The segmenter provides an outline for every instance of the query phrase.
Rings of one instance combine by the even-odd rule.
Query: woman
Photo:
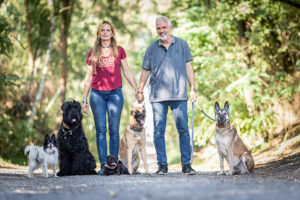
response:
[[[84,84],[84,91],[82,103],[83,103],[83,113],[87,114],[89,109],[87,98],[91,88],[90,101],[90,105],[93,113],[96,131],[96,137],[97,147],[101,168],[98,174],[103,174],[104,167],[106,160],[107,152],[106,129],[106,112],[108,116],[109,132],[110,139],[109,140],[109,147],[110,155],[118,156],[119,146],[119,133],[120,117],[124,102],[122,91],[122,85],[121,68],[126,79],[136,92],[137,86],[136,82],[127,64],[125,51],[121,46],[117,46],[117,42],[115,36],[114,26],[109,21],[103,21],[98,27],[94,48],[88,53],[87,60],[87,72]]]

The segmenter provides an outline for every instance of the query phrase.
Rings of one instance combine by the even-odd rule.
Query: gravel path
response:
[[[189,176],[175,170],[163,176],[154,174],[150,175],[141,174],[130,176],[126,175],[118,176],[74,176],[54,178],[55,177],[45,178],[40,174],[31,179],[27,178],[25,174],[20,173],[14,174],[12,169],[0,174],[0,199],[3,200],[41,199],[46,200],[51,199],[60,200],[73,200],[86,199],[90,200],[107,199],[128,199],[132,200],[137,199],[206,199],[251,199],[255,200],[260,199],[290,199],[300,199],[300,180],[289,177],[282,177],[269,175],[264,177],[259,174],[253,174],[241,176],[220,177],[216,175],[216,172],[198,172],[197,175]]]
[[[10,166],[0,167],[0,200],[79,200],[84,199],[88,200],[111,199],[115,200],[122,199],[130,200],[159,199],[167,200],[182,199],[205,199],[203,200],[215,199],[242,200],[247,199],[251,200],[268,199],[272,200],[283,199],[287,200],[300,199],[300,153],[297,153],[278,160],[263,162],[257,164],[254,173],[241,176],[217,176],[218,162],[212,160],[206,163],[211,165],[193,166],[197,173],[195,176],[189,176],[181,173],[181,168],[174,166],[169,166],[169,173],[166,175],[145,175],[142,164],[141,169],[142,174],[129,176],[130,175],[114,176],[77,176],[61,177],[55,178],[51,175],[49,179],[43,177],[40,169],[34,174],[34,178],[27,178],[27,167]],[[150,171],[154,173],[157,169],[155,151],[152,144],[147,143],[147,154]],[[215,148],[213,148],[204,154],[211,152],[216,155]],[[263,154],[264,159],[272,157]]]

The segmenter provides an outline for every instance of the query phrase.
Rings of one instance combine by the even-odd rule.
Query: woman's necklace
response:
[[[108,49],[112,46],[110,45],[106,46],[102,46],[102,45],[101,43],[101,47],[105,49]]]

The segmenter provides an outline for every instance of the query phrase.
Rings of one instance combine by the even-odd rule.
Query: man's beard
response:
[[[164,34],[163,36],[160,36],[160,40],[163,40],[164,41],[168,39],[168,34]]]

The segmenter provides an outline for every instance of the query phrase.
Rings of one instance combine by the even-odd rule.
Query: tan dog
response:
[[[146,155],[146,137],[145,130],[143,126],[145,121],[145,107],[140,104],[131,106],[130,119],[130,125],[127,126],[123,137],[122,138],[120,143],[119,154],[120,159],[127,168],[130,174],[136,174],[139,166],[140,161],[140,157],[142,158],[144,165],[145,173],[150,174],[148,167]]]
[[[244,174],[253,171],[254,167],[254,161],[252,156],[250,152],[245,145],[237,133],[237,131],[229,121],[229,105],[227,101],[224,106],[224,109],[220,109],[218,102],[216,102],[214,107],[215,111],[216,119],[217,122],[215,130],[215,136],[216,144],[218,151],[220,162],[220,171],[217,175],[225,175],[224,170],[224,164],[223,162],[225,158],[229,165],[229,173],[226,173],[226,175],[239,174]]]

